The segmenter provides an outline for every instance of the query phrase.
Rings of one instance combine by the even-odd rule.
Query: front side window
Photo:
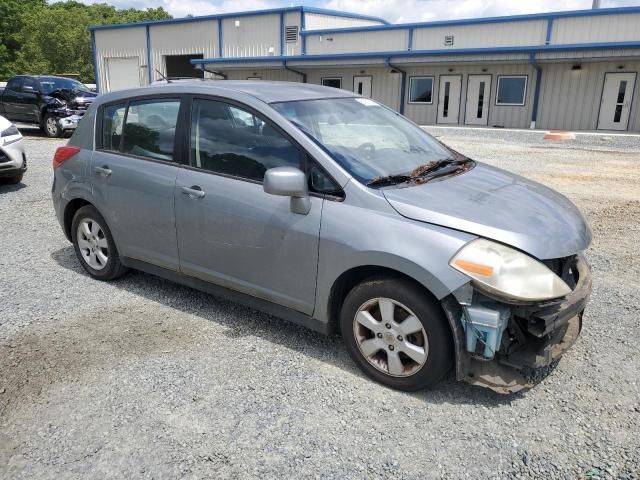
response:
[[[213,100],[196,99],[193,103],[191,118],[191,138],[190,145],[192,165],[210,171],[262,182],[266,170],[276,167],[287,166],[301,168],[301,155],[299,150],[272,126],[250,112],[230,104]]]
[[[410,122],[400,115],[367,98],[341,98],[274,103],[272,106],[328,151],[337,162],[359,181],[366,183],[375,178],[391,175],[405,175],[417,168],[433,161],[451,158],[452,153],[424,131]]]
[[[342,79],[338,77],[334,77],[336,78],[322,78],[322,85],[325,86],[335,88],[342,88]]]
[[[409,98],[409,103],[430,104],[432,103],[433,84],[433,77],[410,77]]]
[[[22,86],[22,90],[25,92],[33,93],[38,91],[38,86],[34,79],[30,78],[24,78],[24,81]],[[31,87],[31,89],[27,88],[24,87]]]
[[[527,81],[527,76],[499,76],[498,79],[496,101],[496,105],[501,105],[522,106],[525,104]]]
[[[164,161],[174,161],[174,143],[180,103],[179,99],[159,99],[155,100],[130,101],[123,130],[122,152],[128,154]]]
[[[103,132],[102,143],[102,147],[104,150],[115,151],[119,151],[122,137],[122,131],[126,109],[126,104],[118,104],[114,105],[109,105],[103,108],[102,127]]]

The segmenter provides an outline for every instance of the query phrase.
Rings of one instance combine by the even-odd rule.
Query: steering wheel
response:
[[[357,147],[357,150],[364,152],[367,157],[372,157],[374,153],[375,154],[376,149],[374,144],[370,142],[365,142]]]

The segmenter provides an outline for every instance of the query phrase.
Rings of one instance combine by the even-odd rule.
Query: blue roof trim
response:
[[[316,30],[308,30],[301,32],[301,35],[312,35],[363,32],[383,30],[399,30],[413,28],[425,28],[450,26],[501,23],[518,21],[547,20],[568,17],[578,17],[608,15],[631,13],[640,13],[640,6],[635,6],[631,7],[624,7],[597,9],[555,12],[521,15],[464,19],[413,23],[380,25],[360,27],[337,28]]]
[[[286,56],[242,57],[220,59],[216,58],[204,59],[194,59],[190,62],[196,65],[214,63],[220,64],[225,63],[259,63],[325,60],[356,59],[377,58],[386,59],[403,57],[460,55],[499,53],[538,53],[573,50],[587,50],[621,48],[640,48],[640,41],[629,41],[625,42],[611,42],[576,44],[519,46],[494,48],[447,49],[435,50],[428,50],[373,52],[350,54],[307,55]]]
[[[300,11],[300,12],[324,14],[342,17],[383,22],[385,24],[389,24],[389,22],[381,18],[358,14],[303,6],[297,6],[293,7],[286,7],[249,11],[234,12],[202,16],[187,17],[163,20],[157,20],[108,25],[96,25],[88,27],[89,30],[99,30],[147,26],[162,25],[193,22],[215,20],[226,18],[234,18],[238,17],[277,14]]]

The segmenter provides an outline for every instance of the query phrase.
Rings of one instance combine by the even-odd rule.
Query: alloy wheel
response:
[[[46,128],[48,133],[53,136],[57,134],[58,132],[58,128],[57,124],[56,119],[52,117],[48,117],[46,120]]]
[[[93,270],[101,270],[106,267],[109,257],[108,241],[102,228],[96,221],[90,218],[83,218],[78,225],[77,234],[77,244],[83,259]]]
[[[353,331],[359,351],[368,362],[377,369],[388,375],[396,377],[406,377],[416,374],[424,365],[428,356],[428,340],[426,332],[417,316],[406,306],[392,299],[386,298],[374,298],[362,304],[356,313],[353,322]]]

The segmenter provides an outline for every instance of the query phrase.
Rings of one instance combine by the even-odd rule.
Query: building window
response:
[[[525,105],[526,92],[527,86],[527,76],[498,76],[496,101],[496,105],[517,106],[521,106]]]
[[[426,104],[432,104],[432,98],[434,77],[410,77],[409,96],[409,103]]]
[[[298,40],[298,26],[286,26],[285,29],[285,39],[286,43],[296,43]]]
[[[336,88],[342,88],[342,78],[338,77],[326,78],[326,77],[321,79],[321,82],[323,86],[331,87]]]
[[[203,54],[188,54],[186,55],[168,55],[164,56],[165,64],[166,77],[170,79],[175,78],[204,78],[204,70],[195,69],[195,67],[191,62],[192,59],[203,59]]]

